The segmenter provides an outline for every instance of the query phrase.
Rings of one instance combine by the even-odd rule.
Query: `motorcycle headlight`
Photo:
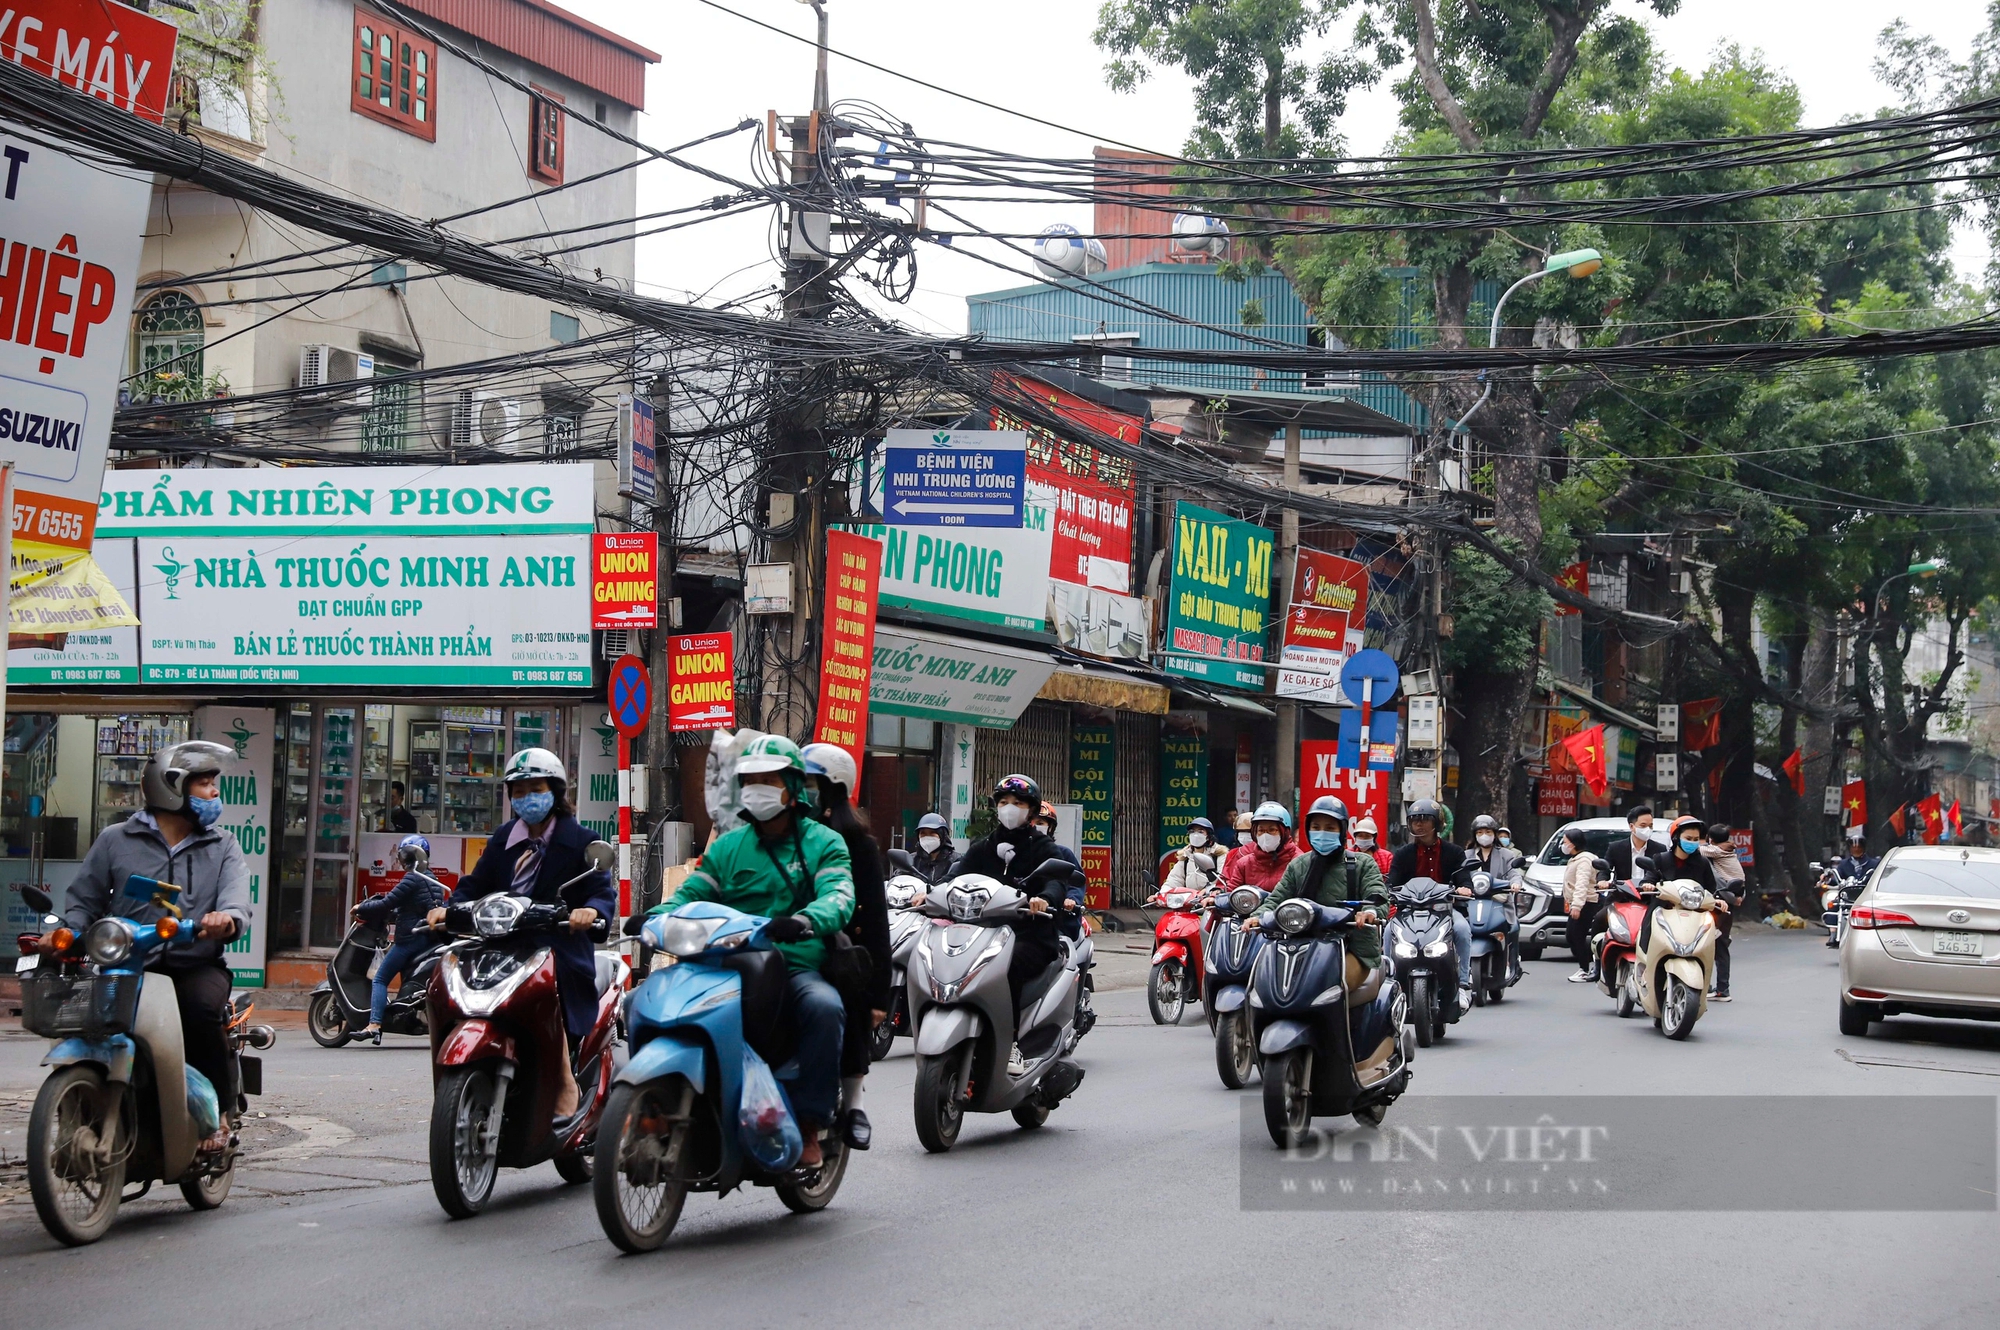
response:
[[[1336,985],[1323,991],[1314,997],[1309,1006],[1316,1007],[1328,1005],[1341,1000],[1345,994],[1344,985]]]
[[[1418,954],[1418,949],[1413,943],[1398,941],[1394,947],[1394,954],[1400,958],[1415,958]]]
[[[464,972],[464,963],[456,951],[448,952],[441,966],[446,982],[447,996],[469,1017],[487,1017],[497,1010],[539,967],[539,956],[533,959],[508,957],[504,967],[486,986],[475,986]]]
[[[1450,939],[1441,939],[1426,945],[1423,949],[1423,955],[1428,958],[1434,958],[1444,955],[1449,948],[1450,944]]]
[[[84,947],[89,960],[103,966],[119,965],[129,957],[134,943],[134,931],[130,923],[120,917],[108,916],[93,923],[84,933]]]
[[[1192,898],[1188,893],[1176,893],[1163,898],[1164,903],[1168,909],[1177,911],[1185,909]]]
[[[1613,911],[1606,914],[1608,931],[1615,940],[1624,944],[1629,944],[1633,941],[1630,931],[1622,915]]]
[[[1316,913],[1312,903],[1299,899],[1291,899],[1280,904],[1275,912],[1275,923],[1280,930],[1292,936],[1302,933],[1312,926]]]
[[[947,895],[947,911],[952,919],[963,922],[978,920],[991,902],[991,892],[983,888],[952,887]]]
[[[1255,913],[1262,899],[1262,893],[1251,887],[1245,886],[1236,889],[1229,894],[1229,906],[1238,916],[1247,917]]]
[[[483,899],[474,906],[472,913],[475,932],[481,937],[488,938],[503,936],[512,931],[528,905],[522,898],[497,893]]]
[[[682,958],[691,957],[708,950],[714,935],[726,921],[719,918],[706,919],[669,916],[662,916],[656,926],[649,923],[649,930],[655,934],[654,944],[657,949]]]

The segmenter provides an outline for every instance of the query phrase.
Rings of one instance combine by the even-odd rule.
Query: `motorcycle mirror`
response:
[[[47,892],[38,887],[25,885],[20,888],[20,894],[24,903],[37,914],[46,914],[52,912],[52,899]]]
[[[1640,868],[1649,873],[1655,873],[1659,871],[1655,859],[1649,855],[1642,855],[1635,858],[1634,863],[1635,868]]]
[[[617,863],[617,849],[607,842],[599,840],[589,843],[584,852],[584,857],[593,869],[599,871],[608,871]]]
[[[1818,861],[1809,861],[1808,866],[1808,870],[1812,872],[1818,872],[1823,870],[1823,865]]]

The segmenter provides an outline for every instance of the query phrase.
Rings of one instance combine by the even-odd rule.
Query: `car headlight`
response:
[[[474,906],[472,913],[475,932],[481,937],[487,938],[503,936],[512,931],[527,907],[526,903],[522,898],[496,893],[481,900]]]
[[[1312,926],[1316,913],[1313,904],[1300,899],[1291,899],[1280,904],[1275,912],[1275,923],[1280,930],[1292,936],[1302,933]]]
[[[119,917],[108,916],[93,923],[84,933],[85,952],[91,961],[103,966],[112,966],[124,962],[131,954],[135,935],[131,924]]]
[[[1423,955],[1428,958],[1434,958],[1444,955],[1451,945],[1449,939],[1440,939],[1426,945],[1423,949]]]
[[[1413,943],[1398,941],[1394,947],[1394,954],[1400,958],[1415,958],[1418,954],[1418,949]]]

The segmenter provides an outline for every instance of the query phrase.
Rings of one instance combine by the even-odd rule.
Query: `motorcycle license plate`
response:
[[[1934,934],[1933,947],[1934,954],[1949,955],[1979,956],[1982,952],[1982,943],[1980,934],[1974,932],[1954,931],[1939,931]]]
[[[40,959],[38,956],[24,955],[18,958],[16,964],[16,974],[28,973],[38,968]]]

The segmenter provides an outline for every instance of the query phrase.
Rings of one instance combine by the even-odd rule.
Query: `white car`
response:
[[[1605,857],[1610,847],[1630,834],[1629,824],[1622,816],[1581,819],[1564,825],[1548,840],[1542,851],[1528,862],[1524,884],[1530,898],[1521,914],[1521,940],[1523,959],[1538,960],[1545,947],[1567,948],[1567,918],[1562,902],[1563,879],[1568,861],[1560,850],[1561,836],[1568,833],[1594,855]]]
[[[1846,1036],[1865,1036],[1870,1022],[1894,1015],[2000,1020],[2000,849],[1948,846],[1902,846],[1890,850],[1853,905],[1840,951],[1839,1030]]]

